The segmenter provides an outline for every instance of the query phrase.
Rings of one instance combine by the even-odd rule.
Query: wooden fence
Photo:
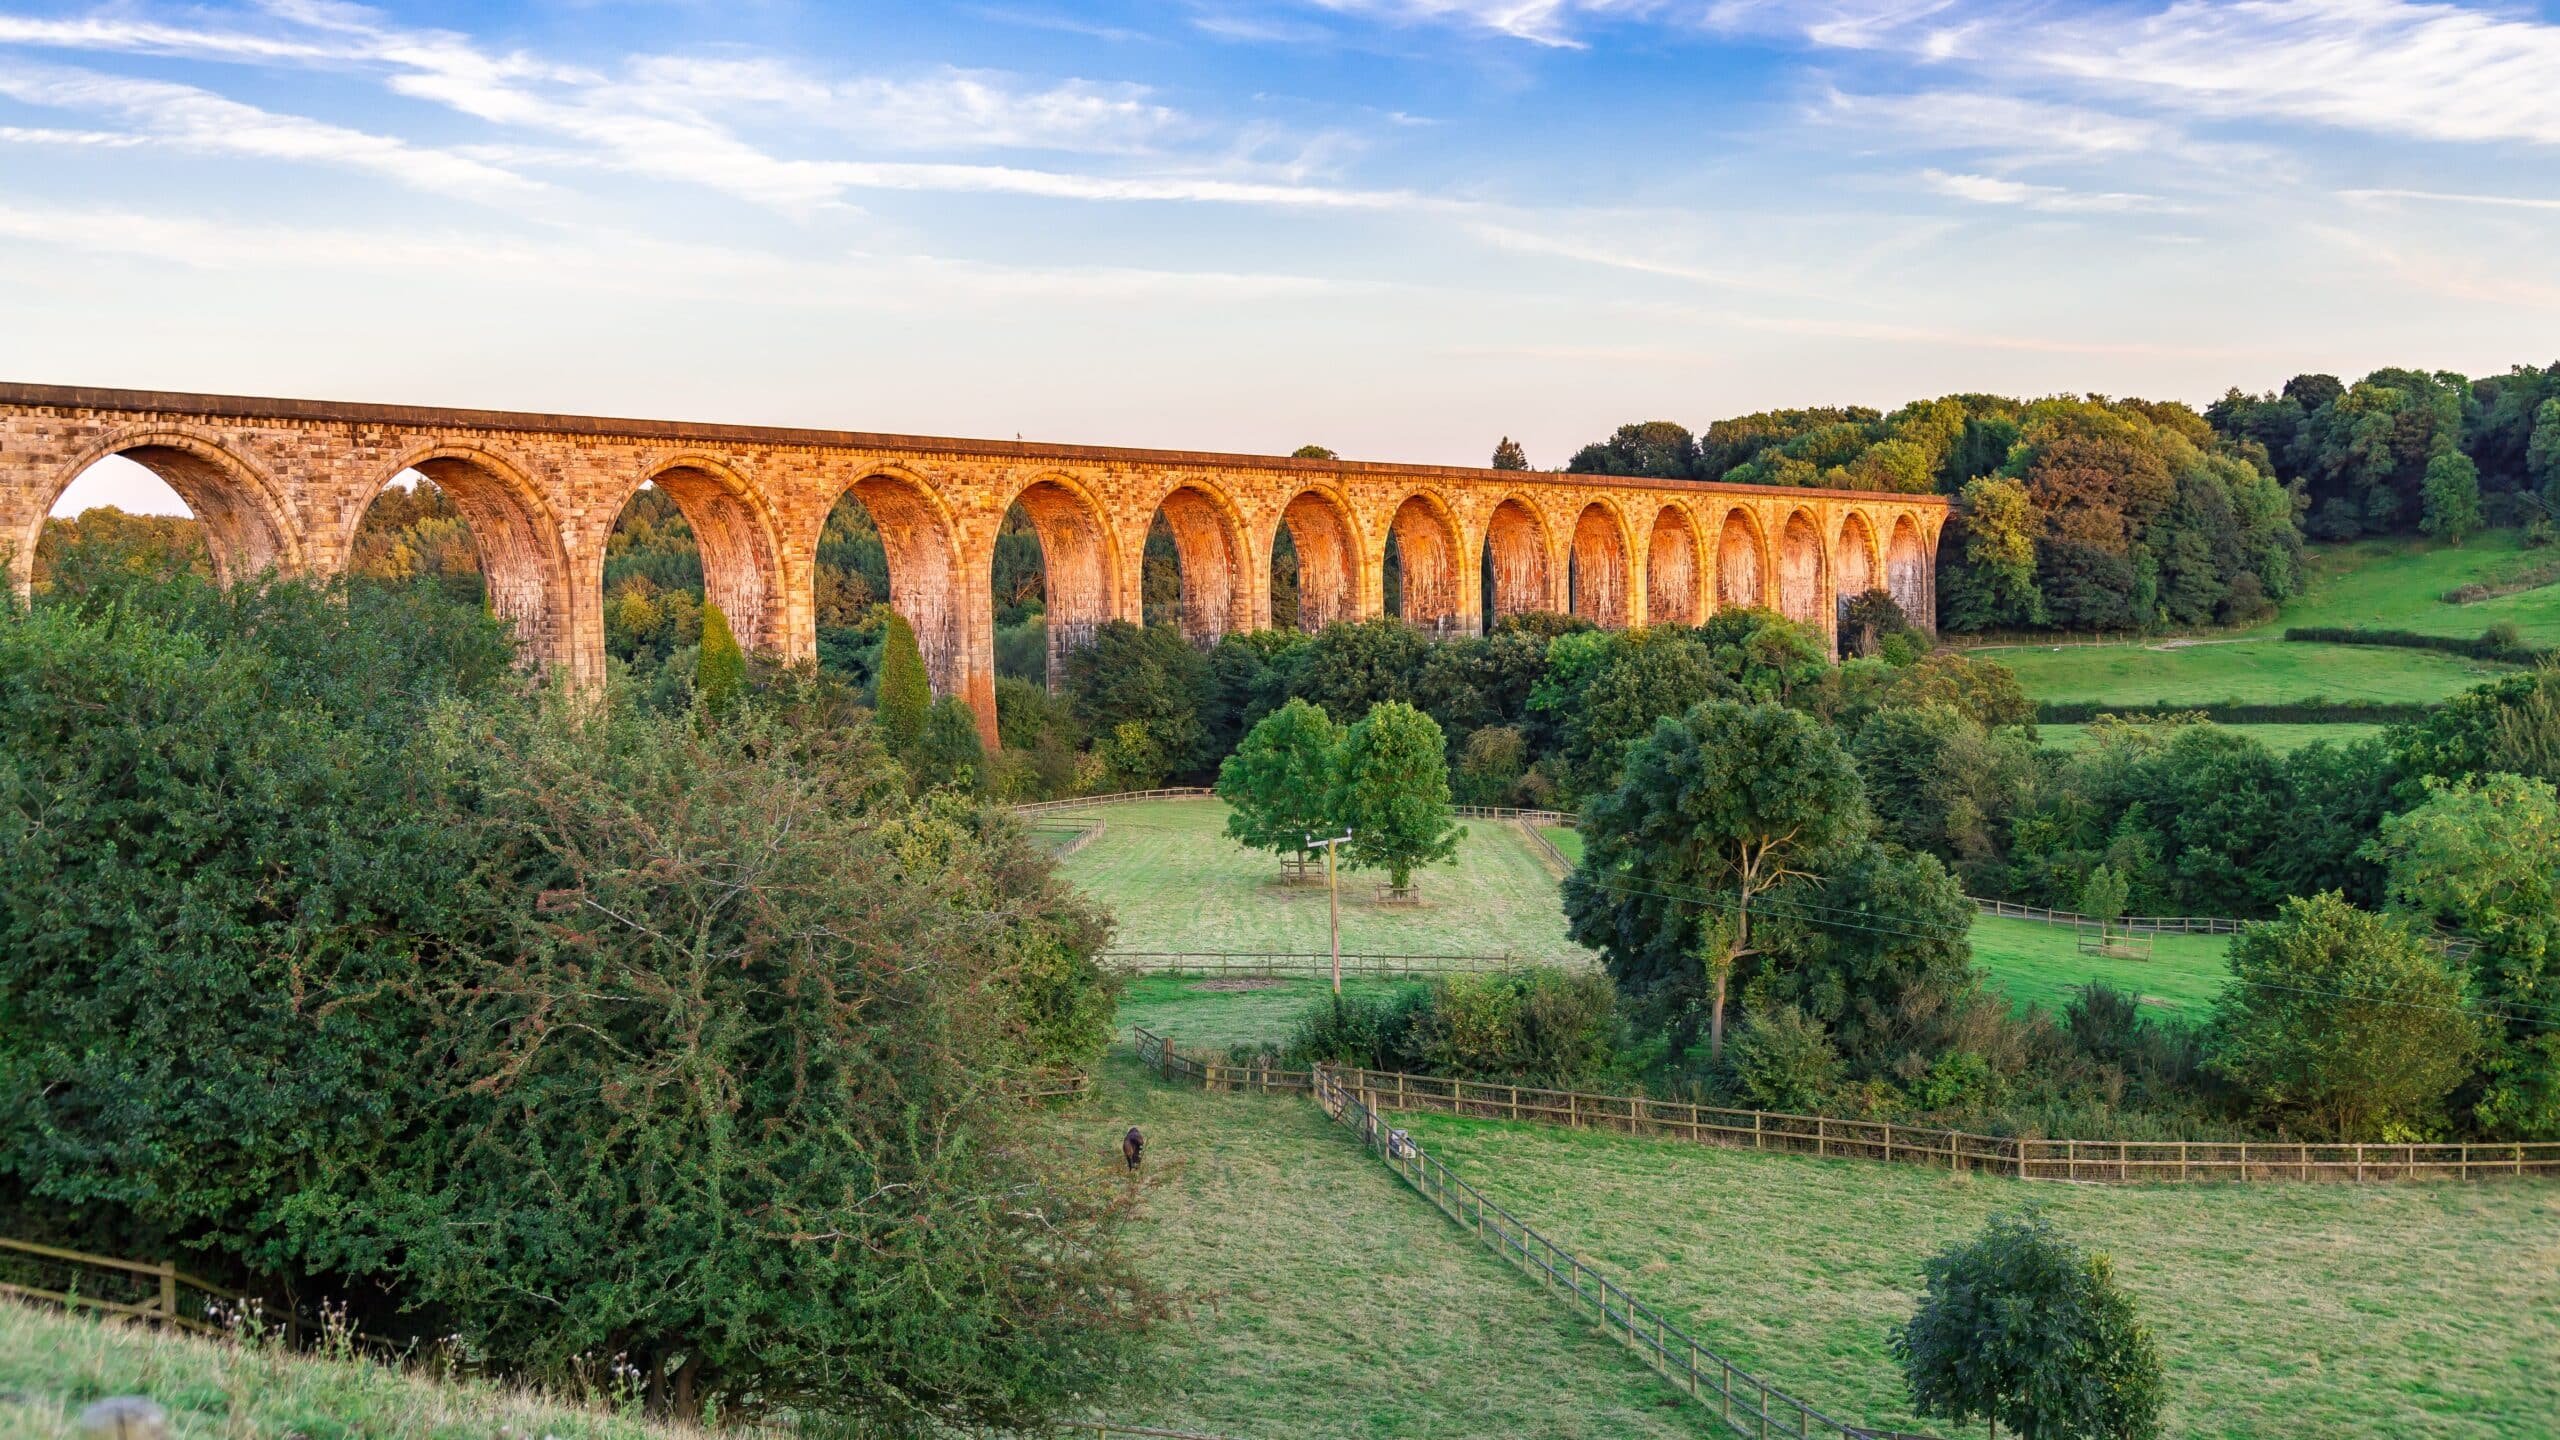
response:
[[[1062,861],[1084,848],[1105,833],[1107,826],[1098,816],[1080,825],[1050,825],[1032,824],[1026,828],[1037,834],[1056,834],[1070,837],[1049,852],[1049,859]]]
[[[2238,934],[2251,922],[2226,917],[2169,916],[2132,916],[2116,918],[2105,922],[2111,930],[2133,933],[2162,934]],[[2061,925],[2097,925],[2099,918],[2068,911],[1968,897],[1981,914]]]
[[[1181,1055],[1168,1038],[1143,1027],[1133,1027],[1139,1061],[1167,1081],[1194,1084],[1211,1091],[1264,1093],[1306,1093],[1313,1089],[1313,1073],[1306,1070],[1291,1070],[1265,1064],[1237,1064],[1212,1058]]]
[[[150,1263],[96,1255],[9,1238],[0,1238],[0,1297],[39,1301],[200,1333],[223,1333],[209,1313],[216,1302],[241,1303],[242,1296],[179,1270],[173,1261]]]
[[[1169,787],[1157,789],[1028,803],[1010,807],[1010,813],[1019,816],[1034,816],[1096,806],[1169,798],[1196,798],[1210,796],[1214,792],[1205,787]]]
[[[1317,1102],[1410,1186],[1487,1249],[1569,1299],[1567,1303],[1631,1349],[1678,1388],[1701,1403],[1728,1433],[1754,1438],[1828,1436],[1846,1440],[1887,1440],[1886,1433],[1840,1422],[1706,1346],[1605,1274],[1556,1244],[1456,1176],[1403,1132],[1389,1127],[1363,1094],[1325,1067],[1313,1073]]]
[[[1248,978],[1329,977],[1333,960],[1329,952],[1166,952],[1108,951],[1098,957],[1104,965],[1126,973]],[[1578,969],[1590,969],[1590,958],[1541,960],[1511,955],[1383,954],[1345,952],[1341,958],[1345,978],[1407,978],[1488,971],[1536,964]]]
[[[1887,1122],[1724,1108],[1643,1097],[1554,1090],[1339,1067],[1338,1079],[1380,1109],[1430,1111],[1644,1135],[1755,1150],[1943,1166],[2041,1180],[2122,1183],[2289,1180],[2376,1181],[2560,1176],[2560,1142],[2332,1143],[2257,1141],[2132,1141],[2004,1137]]]

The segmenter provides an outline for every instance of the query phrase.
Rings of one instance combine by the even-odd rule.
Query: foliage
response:
[[[1334,622],[1287,655],[1286,695],[1310,702],[1332,716],[1364,716],[1375,704],[1415,701],[1415,685],[1429,661],[1435,643],[1421,631],[1398,620],[1382,618],[1363,622]]]
[[[1090,641],[1066,657],[1064,688],[1074,720],[1100,747],[1117,778],[1129,788],[1151,788],[1171,774],[1207,763],[1199,753],[1204,731],[1198,707],[1208,671],[1205,658],[1170,627],[1138,627],[1122,620],[1098,625]]]
[[[2462,978],[2437,947],[2415,934],[2404,919],[2362,911],[2333,892],[2285,901],[2277,919],[2250,927],[2231,946],[2232,978],[2217,1005],[2211,1064],[2243,1090],[2261,1115],[2297,1123],[2319,1136],[2357,1140],[2421,1139],[2442,1128],[2444,1099],[2467,1077],[2482,1037],[2480,1024],[2464,1004]]]
[[[2492,627],[2475,638],[2368,627],[2288,627],[2284,634],[2286,641],[2393,647],[2436,650],[2482,660],[2533,666],[2551,653],[2522,643],[2511,626]]]
[[[2148,1440],[2159,1433],[2166,1386],[2157,1347],[2116,1280],[2110,1256],[2085,1252],[2059,1235],[2046,1217],[2031,1207],[2023,1216],[1994,1216],[1974,1239],[1946,1249],[1924,1264],[1925,1289],[1911,1319],[1892,1332],[1891,1351],[1902,1364],[1914,1411],[1961,1425],[1986,1420],[2034,1440]]]
[[[1215,792],[1228,803],[1227,834],[1246,846],[1282,854],[1305,853],[1308,838],[1332,835],[1336,824],[1327,807],[1342,732],[1319,707],[1295,698],[1259,722],[1220,767]]]
[[[1527,966],[1495,971],[1450,975],[1383,993],[1323,996],[1308,1006],[1295,1022],[1285,1053],[1296,1063],[1333,1062],[1412,1073],[1570,1087],[1602,1077],[1619,1055],[1615,994],[1605,976],[1547,966]]]
[[[114,506],[94,506],[71,518],[47,518],[40,532],[34,558],[33,591],[39,597],[52,590],[56,571],[66,563],[91,571],[115,571],[139,577],[187,574],[209,579],[213,573],[201,522],[190,516],[131,515]],[[97,583],[90,575],[71,578],[73,588],[86,588]]]
[[[1442,734],[1430,717],[1408,705],[1388,701],[1376,706],[1342,738],[1326,804],[1329,823],[1343,825],[1353,836],[1344,858],[1351,867],[1384,869],[1397,890],[1409,886],[1414,869],[1452,858],[1466,830],[1455,823],[1449,793]]]
[[[1675,479],[1697,478],[1698,451],[1690,431],[1668,420],[1622,425],[1608,440],[1583,447],[1572,456],[1566,467],[1568,472]]]
[[[933,702],[913,754],[913,770],[918,784],[975,793],[984,790],[988,779],[988,761],[973,710],[958,697],[944,697]]]
[[[905,617],[893,611],[886,618],[875,709],[876,720],[884,742],[894,755],[910,754],[923,735],[932,700],[927,674],[915,633]]]
[[[735,709],[745,691],[746,659],[719,606],[706,602],[702,608],[702,635],[695,673],[694,694],[706,714],[722,718]]]
[[[1492,454],[1490,465],[1491,469],[1509,471],[1526,471],[1531,468],[1522,447],[1507,435],[1500,439]]]
[[[2510,1138],[2560,1138],[2560,1028],[2551,1023],[2560,986],[2560,801],[2549,782],[2495,774],[2450,784],[2430,779],[2424,804],[2383,820],[2369,850],[2387,868],[2390,899],[2424,920],[2450,927],[2478,941],[2471,982],[2490,1027],[2481,1092],[2473,1105],[2476,1128],[2485,1134]]]
[[[2460,451],[2447,447],[2430,459],[2422,477],[2422,531],[2459,546],[2482,525],[2481,496],[2477,466]]]
[[[1761,942],[1768,956],[1745,990],[1755,1008],[1782,1005],[1825,1027],[1857,1078],[1884,1075],[1901,1056],[1927,1049],[1942,1036],[1944,1016],[1974,989],[1968,933],[1974,908],[1948,870],[1933,857],[1867,842],[1828,862],[1820,884],[1789,884],[1767,895]]]
[[[1739,1090],[1754,1108],[1800,1114],[1824,1111],[1844,1075],[1840,1054],[1823,1025],[1794,1004],[1749,1010],[1736,1038],[1730,1058]]]
[[[1816,872],[1840,846],[1863,835],[1870,821],[1854,765],[1829,730],[1801,713],[1770,705],[1717,701],[1657,722],[1651,735],[1630,748],[1620,784],[1588,801],[1583,813],[1584,858],[1564,886],[1564,906],[1574,939],[1601,953],[1617,984],[1633,998],[1657,1004],[1693,1000],[1703,979],[1711,994],[1713,1040],[1720,1052],[1725,994],[1738,966],[1758,955],[1748,924],[1752,898],[1790,879]]]

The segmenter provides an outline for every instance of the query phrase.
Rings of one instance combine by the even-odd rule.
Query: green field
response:
[[[1207,979],[1149,974],[1133,978],[1119,1000],[1118,1021],[1124,1038],[1132,1027],[1142,1027],[1169,1038],[1183,1051],[1223,1051],[1231,1045],[1286,1041],[1300,1015],[1331,991],[1326,979]],[[1360,997],[1389,993],[1413,981],[1354,979],[1345,981],[1345,996]]]
[[[2079,986],[2094,980],[2143,996],[2167,1014],[2192,1021],[2204,1019],[2227,974],[2228,936],[2170,935],[2151,937],[2152,956],[2138,961],[2081,954],[2072,928],[2006,917],[1976,916],[1971,932],[1974,962],[1992,984],[2022,1006],[2034,1003],[2059,1014]]]
[[[1980,652],[2012,668],[2031,699],[2126,704],[2280,703],[2312,699],[2432,703],[2504,672],[2504,668],[2433,652],[2373,647],[2287,644],[2279,637],[2288,626],[2362,626],[2471,637],[2499,621],[2516,624],[2526,641],[2560,644],[2560,586],[2547,586],[2467,606],[2444,603],[2440,595],[2462,584],[2503,578],[2549,554],[2523,550],[2519,531],[2497,531],[2475,537],[2460,550],[2413,538],[2376,539],[2309,549],[2304,590],[2266,625],[2192,642],[2164,641],[2118,645],[2000,646]]]
[[[2386,727],[2378,724],[2339,723],[2335,724],[2253,724],[2222,727],[2256,740],[2278,754],[2290,753],[2317,742],[2345,744],[2382,733]],[[2085,746],[2092,725],[2051,723],[2036,726],[2039,743],[2046,748],[2069,751]]]
[[[1136,1238],[1147,1274],[1190,1297],[1186,1315],[1163,1328],[1160,1384],[1097,1401],[1094,1416],[1251,1439],[1397,1437],[1479,1440],[1494,1436],[1695,1437],[1699,1417],[1626,1351],[1553,1305],[1494,1256],[1473,1250],[1438,1213],[1417,1200],[1304,1097],[1207,1094],[1161,1085],[1124,1055],[1107,1063],[1094,1099],[1062,1112],[1057,1123],[1101,1165],[1117,1166],[1120,1131],[1134,1123],[1146,1133],[1149,1190]]]
[[[1885,1343],[1887,1327],[1908,1316],[1924,1257],[1975,1230],[1987,1215],[2037,1203],[2072,1237],[2109,1253],[2162,1348],[2172,1398],[2167,1435],[2391,1440],[2418,1435],[2486,1440],[2560,1433],[2560,1189],[2532,1183],[2131,1187],[2042,1184],[1867,1162],[1785,1157],[1427,1114],[1403,1121],[1428,1149],[1556,1240],[1606,1268],[1699,1334],[1846,1419],[1915,1428]]]
[[[1065,876],[1116,914],[1115,949],[1168,952],[1323,952],[1328,946],[1327,894],[1323,884],[1283,885],[1275,857],[1237,845],[1224,834],[1225,806],[1214,799],[1175,799],[1096,807],[1107,830],[1063,863]],[[1375,873],[1347,872],[1341,880],[1342,948],[1350,953],[1512,955],[1527,959],[1589,958],[1567,939],[1553,875],[1512,822],[1475,821],[1454,863],[1416,873],[1421,905],[1381,906]]]

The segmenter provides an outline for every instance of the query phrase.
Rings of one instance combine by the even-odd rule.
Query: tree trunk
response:
[[[1720,1062],[1723,1042],[1726,1000],[1731,964],[1730,958],[1719,964],[1715,977],[1713,1004],[1711,1015],[1711,1062]]]

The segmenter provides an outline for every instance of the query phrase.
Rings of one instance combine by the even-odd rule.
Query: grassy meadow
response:
[[[1226,806],[1215,799],[1172,799],[1096,807],[1106,831],[1062,863],[1067,878],[1106,905],[1118,919],[1114,949],[1167,952],[1324,952],[1329,945],[1327,891],[1323,884],[1284,885],[1275,856],[1243,848],[1224,834]],[[1380,905],[1375,896],[1380,874],[1346,871],[1341,878],[1342,948],[1348,953],[1510,955],[1532,960],[1589,958],[1567,939],[1553,874],[1511,822],[1471,821],[1455,862],[1415,873],[1420,905]]]
[[[2222,727],[2255,740],[2279,754],[2291,753],[2315,743],[2345,744],[2384,733],[2385,725],[2361,723],[2307,724],[2270,723],[2227,726]],[[2036,726],[2039,743],[2045,748],[2066,751],[2081,749],[2087,742],[2091,725],[2046,723]]]
[[[1919,1430],[1886,1347],[1887,1327],[1909,1316],[1923,1258],[1973,1232],[1988,1215],[2037,1204],[2072,1238],[2109,1253],[2163,1352],[2172,1400],[2165,1433],[2189,1437],[2490,1440],[2560,1433],[2560,1189],[2533,1183],[2140,1187],[2046,1184],[1866,1162],[1770,1155],[1436,1115],[1414,1115],[1402,1124],[1463,1176],[1717,1345],[1847,1419]]]
[[[1183,1314],[1162,1328],[1159,1383],[1097,1400],[1093,1416],[1254,1439],[1480,1440],[1490,1436],[1667,1437],[1699,1434],[1698,1416],[1625,1350],[1552,1304],[1495,1257],[1473,1249],[1304,1097],[1209,1094],[1162,1085],[1126,1057],[1113,1058],[1092,1100],[1059,1112],[1055,1125],[1099,1165],[1117,1166],[1120,1132],[1133,1123],[1144,1130],[1149,1189],[1135,1239],[1148,1274],[1187,1296]]]

